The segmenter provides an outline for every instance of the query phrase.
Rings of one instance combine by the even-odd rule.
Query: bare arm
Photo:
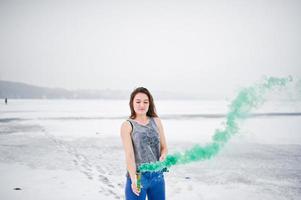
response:
[[[131,181],[136,180],[136,168],[134,152],[132,144],[131,135],[132,128],[128,121],[124,121],[121,127],[121,138],[122,140],[125,153],[127,169],[130,175]]]
[[[163,126],[160,118],[154,118],[158,127],[159,131],[160,141],[160,146],[161,150],[160,161],[166,160],[165,159],[168,152],[167,143],[166,144],[166,139]]]
[[[131,134],[132,128],[128,121],[124,121],[121,127],[121,137],[123,144],[125,152],[127,169],[129,173],[131,179],[132,185],[131,183],[132,190],[135,194],[139,196],[140,191],[137,187],[137,181],[136,168],[134,152],[132,143]]]

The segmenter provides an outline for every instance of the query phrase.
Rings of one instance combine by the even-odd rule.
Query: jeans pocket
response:
[[[154,175],[153,181],[156,182],[160,182],[164,180],[164,176],[163,173],[158,173],[155,177]]]

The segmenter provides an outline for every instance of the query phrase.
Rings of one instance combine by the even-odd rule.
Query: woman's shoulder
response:
[[[121,127],[121,129],[132,129],[131,120],[130,119],[126,119],[122,122]]]
[[[152,117],[155,122],[157,126],[161,126],[162,123],[160,118],[158,117]]]

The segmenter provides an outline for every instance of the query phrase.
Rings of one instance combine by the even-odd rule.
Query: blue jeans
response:
[[[128,175],[126,181],[125,194],[126,200],[145,200],[147,194],[148,200],[165,200],[165,184],[163,172],[143,172],[141,175],[141,191],[138,197],[135,193],[133,193],[131,186],[131,180]]]

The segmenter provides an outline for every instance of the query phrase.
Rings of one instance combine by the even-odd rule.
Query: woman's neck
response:
[[[137,121],[144,122],[148,121],[148,116],[146,115],[136,115],[135,120]]]

